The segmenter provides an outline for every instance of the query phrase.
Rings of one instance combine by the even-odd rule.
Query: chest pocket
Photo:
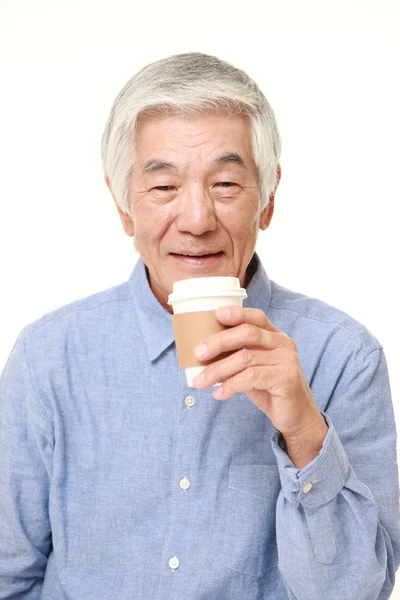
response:
[[[227,568],[256,577],[261,577],[278,564],[275,523],[276,503],[281,488],[277,465],[231,465],[229,472],[229,484],[226,521],[222,561]]]

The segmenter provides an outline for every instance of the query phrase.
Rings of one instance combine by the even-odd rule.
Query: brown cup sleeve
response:
[[[181,368],[201,366],[207,365],[233,353],[234,352],[226,352],[221,354],[216,358],[206,361],[199,361],[193,352],[195,347],[211,334],[220,332],[230,327],[221,324],[217,319],[215,314],[215,310],[191,312],[172,315],[172,321],[179,364]]]

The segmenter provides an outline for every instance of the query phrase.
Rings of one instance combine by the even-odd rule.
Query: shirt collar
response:
[[[147,276],[146,267],[143,261],[140,257],[129,278],[129,283],[138,320],[150,360],[154,362],[174,341],[171,315],[160,303],[154,295],[150,287]],[[246,289],[248,297],[244,301],[243,306],[248,307],[255,307],[267,312],[271,297],[271,283],[263,266],[257,254],[255,252],[248,268],[255,271]]]

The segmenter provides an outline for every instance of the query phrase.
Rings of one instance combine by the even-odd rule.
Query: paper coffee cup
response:
[[[244,299],[248,297],[245,289],[241,288],[239,279],[235,277],[202,277],[182,280],[174,283],[172,293],[168,298],[168,304],[172,306],[173,312],[172,320],[179,363],[180,367],[185,369],[188,387],[193,387],[193,378],[212,362],[230,354],[228,353],[222,354],[210,361],[199,361],[194,354],[194,348],[207,337],[213,333],[222,331],[229,328],[219,323],[214,312],[220,307],[233,305],[242,306]]]

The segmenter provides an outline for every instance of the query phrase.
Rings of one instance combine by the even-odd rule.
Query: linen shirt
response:
[[[301,471],[295,467],[285,452],[281,436],[268,418],[241,392],[225,402],[214,400],[210,389],[201,391],[187,387],[184,370],[179,369],[170,315],[159,303],[149,287],[145,264],[139,259],[128,281],[48,313],[22,329],[0,379],[0,598],[35,600],[321,600],[383,600],[389,597],[400,558],[399,498],[395,426],[387,366],[382,346],[366,327],[341,311],[317,299],[286,289],[269,279],[256,254],[252,257],[256,270],[248,286],[244,306],[261,308],[272,323],[295,341],[303,369],[315,399],[329,427],[320,454]]]

